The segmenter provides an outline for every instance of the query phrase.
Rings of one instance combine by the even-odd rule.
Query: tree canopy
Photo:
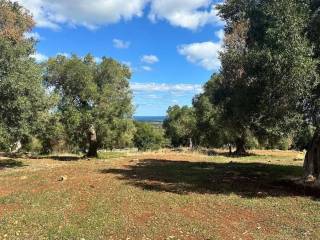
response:
[[[244,152],[247,135],[252,134],[259,138],[280,137],[288,135],[301,121],[303,117],[303,110],[306,97],[318,82],[318,78],[316,70],[316,62],[313,57],[313,48],[305,33],[309,20],[309,6],[306,1],[289,0],[271,1],[252,1],[230,0],[223,3],[219,8],[221,17],[226,21],[226,32],[224,49],[221,55],[222,66],[219,87],[213,92],[211,100],[221,107],[225,126],[229,131],[237,135],[235,139],[239,153]]]
[[[112,59],[104,58],[100,64],[96,63],[91,55],[88,55],[82,59],[74,55],[70,59],[63,56],[59,56],[49,59],[47,66],[45,78],[48,85],[60,96],[57,111],[61,112],[62,123],[65,127],[67,134],[68,142],[81,150],[91,156],[97,156],[97,148],[109,148],[124,147],[130,145],[133,135],[134,128],[132,118],[133,108],[131,100],[132,96],[129,84],[129,80],[131,76],[130,70],[124,65],[120,64]]]
[[[40,67],[30,56],[34,51],[35,42],[34,39],[26,39],[24,35],[32,29],[33,25],[33,21],[31,15],[24,9],[17,4],[5,0],[1,0],[0,3],[0,104],[0,145],[2,149],[9,150],[14,150],[14,144],[20,141],[23,142],[28,140],[30,136],[36,134],[38,121],[47,108],[47,98],[43,84],[42,72]]]
[[[169,108],[167,112],[167,117],[163,124],[167,136],[171,141],[172,145],[175,147],[183,146],[187,146],[192,147],[193,144],[196,137],[196,119],[194,109],[186,106],[182,107],[176,105]]]

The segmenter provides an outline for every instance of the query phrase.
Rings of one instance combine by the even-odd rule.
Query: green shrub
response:
[[[66,141],[66,135],[63,127],[58,116],[52,115],[53,116],[48,116],[48,119],[42,123],[44,124],[38,134],[38,137],[41,142],[42,146],[41,153],[45,154],[49,154],[55,152],[60,152],[64,150],[70,150],[68,145]]]
[[[2,125],[0,121],[0,151],[9,151],[11,146],[10,147],[10,143],[13,141],[10,139],[10,135],[6,129],[5,126]]]
[[[34,137],[25,137],[25,138],[21,140],[21,142],[22,146],[21,151],[31,152],[33,153],[37,153],[41,152],[42,148],[42,145],[40,140]]]
[[[296,150],[305,150],[309,147],[308,146],[312,140],[315,129],[315,128],[309,125],[305,124],[295,133],[293,140],[292,148]]]
[[[278,136],[266,136],[265,139],[261,140],[260,143],[260,148],[267,149],[273,149],[284,150],[288,150],[290,149],[292,145],[292,141],[293,141],[291,136],[284,137]]]
[[[161,148],[165,143],[164,132],[162,128],[156,127],[151,124],[145,123],[136,122],[135,124],[136,128],[136,132],[134,136],[134,144],[138,149],[143,151],[146,150],[157,150]]]

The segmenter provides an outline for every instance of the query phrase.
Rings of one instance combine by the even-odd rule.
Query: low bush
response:
[[[135,124],[136,128],[136,132],[134,136],[134,143],[135,147],[139,149],[140,151],[151,150],[157,150],[163,147],[165,143],[164,132],[162,128],[156,127],[151,124],[147,123],[143,123],[137,122]]]

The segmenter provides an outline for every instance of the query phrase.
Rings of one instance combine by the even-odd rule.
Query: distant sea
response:
[[[165,120],[165,116],[134,116],[134,120],[140,122],[152,122],[156,123],[154,122],[159,123],[157,122],[161,123]]]

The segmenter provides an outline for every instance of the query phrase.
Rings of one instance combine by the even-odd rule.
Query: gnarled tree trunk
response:
[[[235,143],[236,145],[236,152],[235,150],[234,154],[239,155],[247,155],[247,152],[245,146],[245,139],[243,138],[238,138]]]
[[[88,132],[89,145],[88,154],[87,152],[87,157],[93,158],[98,157],[98,149],[97,136],[96,131],[94,127],[95,126],[91,126]]]
[[[308,182],[312,182],[317,180],[320,181],[319,174],[320,176],[320,129],[317,129],[314,134],[312,141],[309,146],[305,157],[304,166],[305,175],[306,179]]]

